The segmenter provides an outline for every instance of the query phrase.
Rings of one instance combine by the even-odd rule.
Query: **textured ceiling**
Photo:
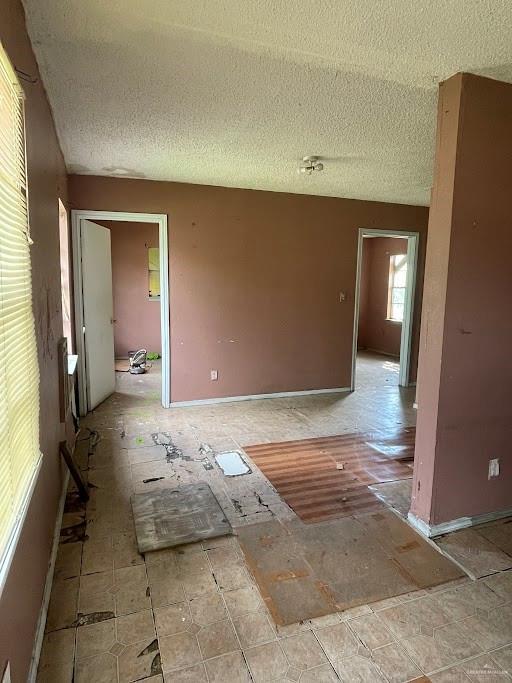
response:
[[[259,0],[24,0],[29,30],[54,113],[69,172],[114,175],[419,204],[428,204],[433,162],[437,83],[458,71],[480,73],[506,80],[512,80],[512,2],[501,0]],[[326,158],[324,171],[308,177],[296,173],[301,156],[314,153]]]

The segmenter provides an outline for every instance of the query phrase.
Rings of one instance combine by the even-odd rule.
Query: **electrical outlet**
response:
[[[218,379],[218,370],[212,369],[210,375],[211,373],[211,381],[217,381]]]
[[[499,476],[500,470],[499,460],[500,459],[497,458],[489,460],[488,479],[494,478]]]
[[[346,301],[347,297],[347,296],[346,292],[342,291],[339,294],[339,302],[341,303]]]

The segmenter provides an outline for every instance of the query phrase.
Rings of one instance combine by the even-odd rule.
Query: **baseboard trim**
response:
[[[512,516],[512,508],[506,510],[483,514],[472,517],[463,517],[453,520],[435,525],[431,525],[420,519],[410,512],[408,514],[408,521],[413,527],[423,535],[429,538],[434,538],[441,535],[466,528],[498,520],[507,517]]]
[[[41,609],[36,629],[34,644],[29,672],[27,680],[28,683],[36,683],[37,673],[44,635],[48,610],[59,543],[64,509],[69,481],[70,476],[68,470],[66,469],[64,480],[58,507],[53,539],[48,570],[44,588]]]
[[[294,397],[311,395],[324,394],[344,393],[352,391],[349,386],[343,388],[321,389],[300,391],[280,392],[264,394],[248,395],[202,399],[187,401],[171,401],[170,407],[184,407],[244,401],[251,400]]]

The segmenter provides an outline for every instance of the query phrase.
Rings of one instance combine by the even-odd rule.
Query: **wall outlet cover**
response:
[[[211,381],[215,381],[218,380],[218,370],[211,370]]]
[[[488,479],[495,478],[493,477],[498,477],[500,472],[499,460],[500,459],[497,458],[489,460]]]

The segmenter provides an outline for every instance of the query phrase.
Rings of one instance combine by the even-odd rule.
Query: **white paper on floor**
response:
[[[215,459],[217,463],[222,470],[225,476],[236,476],[250,473],[252,471],[237,451],[229,451],[215,455]]]

